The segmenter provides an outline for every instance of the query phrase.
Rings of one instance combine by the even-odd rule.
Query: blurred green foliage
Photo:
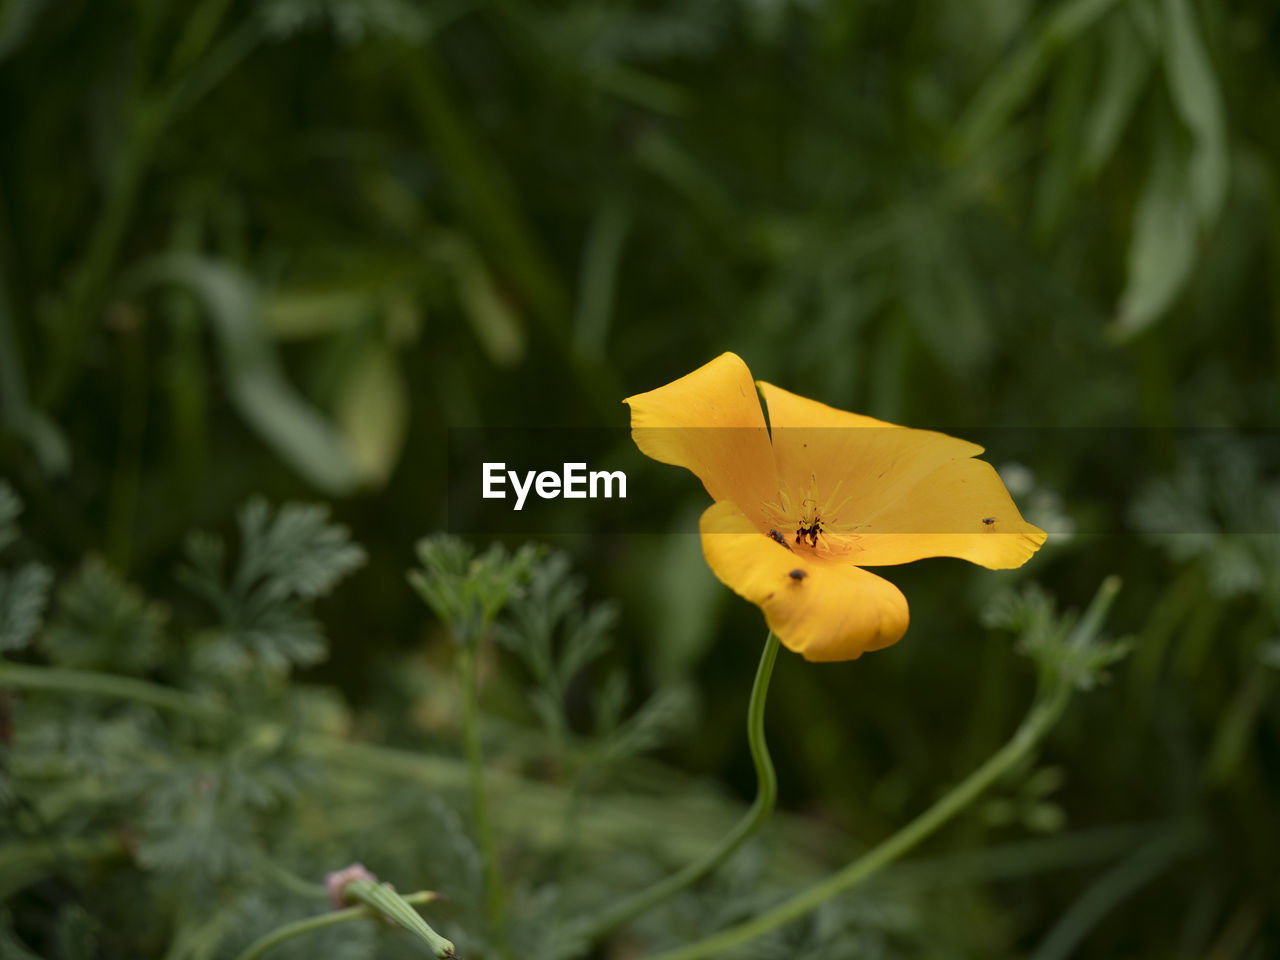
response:
[[[151,708],[8,690],[0,714],[50,768],[17,789],[6,759],[0,868],[10,950],[20,940],[51,956],[212,956],[301,912],[283,883],[229,883],[216,910],[200,898],[264,849],[284,818],[303,822],[271,856],[312,877],[359,857],[406,889],[451,880],[452,938],[482,950],[478,859],[455,799],[459,704],[448,674],[450,647],[404,579],[419,536],[444,527],[448,426],[625,426],[622,396],[667,382],[731,348],[761,377],[834,405],[921,427],[1031,426],[1045,435],[1018,502],[1104,533],[1057,538],[1022,572],[995,575],[942,559],[891,571],[912,602],[912,630],[899,646],[841,666],[780,662],[768,710],[787,826],[699,890],[627,934],[647,947],[754,912],[788,886],[889,833],[999,745],[1020,715],[1033,681],[997,622],[1045,626],[1117,572],[1126,584],[1111,620],[1133,643],[1109,684],[1077,703],[1031,769],[907,865],[753,955],[996,956],[1270,957],[1280,951],[1279,804],[1280,482],[1248,431],[1275,431],[1280,367],[1280,11],[1258,0],[985,0],[972,4],[735,0],[653,3],[342,0],[65,2],[0,1],[0,470],[21,497],[0,492],[0,648],[11,658],[180,687],[193,714],[174,731]],[[745,796],[752,786],[741,720],[762,624],[713,580],[690,536],[561,537],[587,584],[550,559],[530,587],[545,623],[517,601],[483,667],[487,756],[528,776],[497,799],[494,817],[529,916],[555,917],[592,901],[553,885],[587,858],[598,895],[629,890],[694,854],[733,818],[690,774]],[[1160,478],[1103,489],[1077,436],[1109,427],[1203,427],[1204,446],[1169,442]],[[347,773],[338,785],[289,737],[297,725],[420,751],[359,758],[416,784],[412,791]],[[655,476],[651,530],[677,529],[705,503],[696,480]],[[560,798],[604,785],[614,799],[566,846]],[[331,956],[411,948],[358,923],[333,934]],[[319,508],[264,505],[325,497],[360,549]],[[255,722],[200,717],[222,697]],[[127,862],[127,885],[75,865]],[[665,731],[662,764],[634,757]],[[617,623],[582,603],[614,601]]]

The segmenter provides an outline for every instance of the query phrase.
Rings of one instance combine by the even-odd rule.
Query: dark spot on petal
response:
[[[789,572],[790,578],[795,581],[801,581],[807,577],[807,572],[801,569],[794,569]]]

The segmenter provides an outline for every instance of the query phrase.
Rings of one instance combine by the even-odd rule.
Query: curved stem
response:
[[[972,802],[994,782],[1019,761],[1040,741],[1061,714],[1069,697],[1070,687],[1059,682],[1050,694],[1037,698],[1021,725],[1009,741],[964,780],[915,819],[874,848],[826,879],[800,892],[776,907],[740,924],[688,945],[654,956],[650,960],[698,960],[718,954],[770,932],[814,910],[828,900],[865,880],[915,847]]]
[[[298,875],[264,855],[259,858],[260,865],[265,873],[275,880],[281,888],[289,891],[299,896],[315,899],[324,899],[329,897],[329,892],[323,884],[316,883]]]
[[[463,643],[459,656],[459,670],[463,691],[463,715],[465,744],[473,818],[484,866],[487,916],[495,942],[501,945],[505,945],[505,910],[503,886],[492,829],[488,814],[484,777],[484,765],[479,726],[479,687],[476,650],[474,645]]]
[[[779,648],[779,640],[771,631],[767,637],[753,686],[747,714],[747,735],[758,783],[756,796],[752,805],[735,826],[712,851],[699,860],[615,905],[581,932],[587,942],[596,939],[688,887],[713,871],[764,825],[775,807],[777,795],[777,778],[764,736],[765,705],[772,672]]]
[[[346,909],[334,911],[282,925],[254,942],[239,955],[238,960],[257,960],[278,945],[292,938],[332,926],[351,921],[376,917],[380,914],[370,906],[362,905]],[[424,904],[439,899],[439,894],[432,890],[405,895],[402,899],[409,904]]]

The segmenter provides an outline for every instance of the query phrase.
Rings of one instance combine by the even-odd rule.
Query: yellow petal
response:
[[[762,504],[777,498],[777,476],[763,414],[749,370],[737,354],[727,353],[666,386],[625,399],[631,410],[632,436],[642,453],[658,461],[684,467],[696,474],[714,500],[733,500],[754,518],[762,521]]]
[[[897,564],[935,556],[958,557],[994,570],[1011,568],[1023,565],[1045,541],[1046,533],[1023,519],[995,470],[987,462],[965,459],[943,464],[910,488],[901,490],[895,500],[876,513],[860,519],[854,539],[855,549],[848,559],[869,566]]]
[[[824,561],[809,552],[795,552],[759,530],[734,504],[723,500],[710,506],[701,516],[700,529],[704,556],[715,575],[735,592],[762,608],[769,626],[785,646],[812,661],[834,661],[854,659],[866,651],[884,648],[899,640],[907,628],[909,616],[905,598],[894,584],[850,564]]]
[[[803,498],[812,482],[819,501],[830,505],[835,515],[823,517],[829,530],[842,534],[842,544],[853,546],[846,559],[863,566],[892,565],[935,556],[958,557],[995,570],[1022,566],[1047,538],[1044,532],[1023,519],[991,465],[971,458],[983,451],[979,445],[937,432],[903,427],[836,409],[762,382],[758,384],[768,409],[779,476],[784,487]]]
[[[937,432],[903,427],[870,417],[839,410],[761,381],[758,385],[767,405],[775,459],[781,483],[794,502],[809,495],[811,477],[820,502],[833,508],[835,516],[825,518],[843,526],[884,509],[945,462],[966,459],[982,452],[981,446]]]

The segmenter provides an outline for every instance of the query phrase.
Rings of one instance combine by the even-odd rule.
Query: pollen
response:
[[[773,525],[769,530],[769,536],[782,544],[787,540],[777,533],[779,528],[795,531],[791,538],[794,544],[828,556],[843,556],[856,550],[855,526],[839,523],[838,514],[846,513],[853,501],[852,495],[842,495],[843,479],[824,490],[815,474],[810,474],[807,483],[800,491],[783,485],[776,500],[763,505]]]

